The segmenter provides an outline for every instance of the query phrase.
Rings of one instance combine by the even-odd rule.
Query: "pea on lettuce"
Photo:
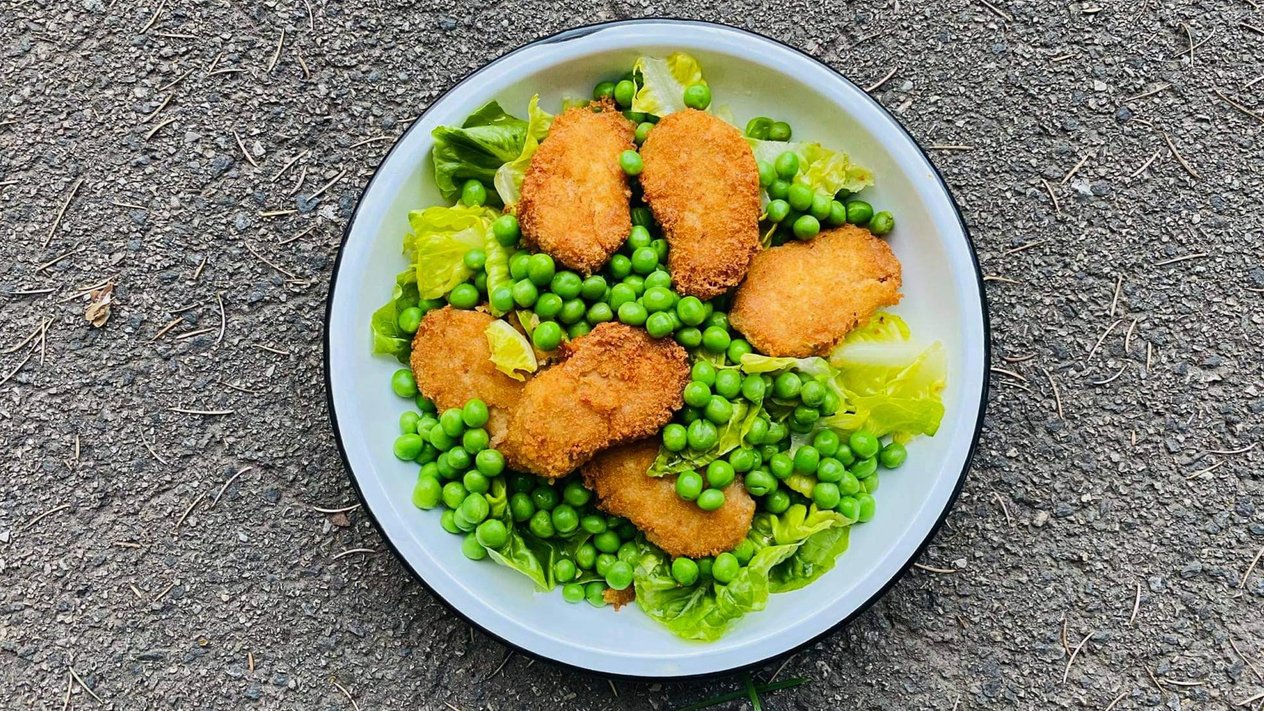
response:
[[[415,269],[408,269],[397,275],[391,300],[374,312],[371,318],[370,326],[374,355],[391,355],[402,363],[407,363],[411,349],[412,334],[406,332],[398,326],[399,315],[407,308],[418,306],[419,300]]]
[[[451,207],[441,206],[411,211],[408,218],[413,231],[404,237],[404,251],[413,258],[417,289],[422,298],[432,299],[442,297],[454,287],[473,276],[473,272],[464,263],[464,254],[472,249],[485,247],[492,220],[498,215],[495,211],[484,207],[470,207],[459,204]]]
[[[637,89],[632,102],[632,111],[650,114],[661,117],[685,109],[684,97],[685,89],[692,84],[705,84],[700,64],[691,56],[682,52],[674,52],[666,58],[644,56],[637,59],[632,72],[637,79]]]
[[[817,143],[770,141],[747,138],[756,159],[773,164],[777,157],[788,150],[798,155],[800,168],[793,181],[808,186],[818,193],[834,195],[844,190],[854,194],[874,184],[873,173],[867,169],[852,162],[846,153],[828,149]]]
[[[497,170],[520,155],[528,133],[528,122],[507,113],[493,100],[471,114],[460,127],[438,126],[432,132],[435,142],[432,152],[435,184],[446,201],[456,200],[465,181],[472,179],[480,181],[488,188],[492,188]]]

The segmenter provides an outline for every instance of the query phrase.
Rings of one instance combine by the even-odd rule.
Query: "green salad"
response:
[[[517,210],[532,159],[548,140],[555,120],[537,96],[513,115],[493,100],[460,123],[433,130],[433,180],[444,203],[412,210],[402,244],[407,263],[395,279],[392,298],[371,316],[372,352],[409,364],[417,333],[429,316],[445,308],[488,315],[475,340],[505,382],[527,385],[602,324],[623,324],[680,346],[687,355],[688,376],[670,418],[657,429],[658,451],[645,473],[673,491],[683,516],[707,517],[740,499],[754,501],[747,531],[733,548],[705,556],[671,555],[629,517],[609,513],[579,471],[553,479],[514,469],[495,422],[501,407],[492,397],[472,397],[442,408],[420,391],[413,369],[401,368],[392,375],[391,388],[411,406],[400,415],[394,457],[419,466],[412,501],[462,542],[461,549],[471,561],[487,559],[521,573],[541,592],[558,589],[568,603],[635,605],[680,638],[716,641],[746,614],[764,609],[773,593],[803,588],[831,570],[848,546],[850,528],[875,518],[879,480],[905,463],[913,437],[935,434],[944,413],[947,357],[940,343],[918,344],[900,316],[876,309],[819,354],[797,357],[766,355],[730,321],[733,292],[705,299],[682,293],[669,265],[672,245],[637,182],[645,167],[639,149],[663,118],[680,111],[702,111],[732,124],[729,110],[712,105],[712,91],[697,60],[677,52],[667,57],[640,57],[623,77],[600,77],[589,99],[564,99],[556,114],[574,106],[615,109],[631,122],[634,147],[617,154],[618,165],[631,188],[631,227],[623,244],[591,274],[572,269],[527,241]],[[834,229],[867,229],[867,238],[892,232],[895,217],[863,199],[876,177],[841,151],[793,139],[789,123],[761,115],[739,124],[759,174],[758,250],[814,241]]]

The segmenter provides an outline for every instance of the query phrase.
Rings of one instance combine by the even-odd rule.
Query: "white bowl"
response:
[[[471,74],[435,102],[399,139],[366,187],[345,235],[330,289],[326,335],[326,371],[331,419],[349,472],[369,514],[398,556],[434,594],[471,622],[510,645],[557,662],[599,672],[638,677],[679,677],[724,671],[758,663],[800,647],[862,611],[902,574],[934,534],[962,485],[983,416],[989,341],[981,279],[970,240],[944,182],[910,135],[866,93],[814,58],[761,36],[714,24],[650,19],[574,29],[515,50]],[[390,297],[394,275],[407,265],[400,252],[409,210],[442,202],[430,176],[431,130],[440,124],[457,124],[486,101],[497,98],[508,112],[524,115],[531,94],[540,93],[543,107],[556,108],[564,97],[587,96],[596,81],[624,73],[639,54],[666,54],[676,49],[698,57],[713,92],[715,108],[727,107],[741,127],[753,115],[772,115],[791,122],[795,136],[845,150],[877,176],[867,199],[898,218],[889,240],[904,267],[904,301],[898,308],[919,340],[944,342],[949,362],[946,414],[937,436],[914,441],[905,467],[883,477],[875,520],[853,528],[850,547],[832,572],[801,590],[773,595],[766,610],[748,615],[726,636],[713,644],[682,641],[631,606],[619,611],[565,603],[559,593],[536,594],[527,578],[502,566],[468,561],[460,552],[460,539],[441,530],[437,511],[422,512],[410,503],[417,465],[396,461],[391,452],[403,403],[389,390],[389,376],[400,364],[370,354],[369,315]]]

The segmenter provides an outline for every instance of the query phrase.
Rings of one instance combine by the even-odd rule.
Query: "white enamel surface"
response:
[[[443,96],[399,141],[367,188],[344,245],[330,305],[327,359],[332,406],[345,454],[366,505],[407,564],[439,595],[475,623],[510,643],[553,660],[598,671],[634,676],[680,676],[715,672],[757,662],[800,645],[855,613],[906,567],[947,508],[967,462],[980,412],[986,361],[986,331],[975,266],[954,206],[927,160],[905,133],[864,93],[823,66],[790,49],[757,36],[718,26],[649,20],[591,28],[526,47],[491,64]],[[509,112],[524,116],[530,94],[541,93],[543,107],[554,111],[564,97],[585,96],[596,79],[619,76],[640,53],[690,52],[700,60],[713,91],[715,108],[727,107],[740,128],[754,114],[788,119],[796,137],[844,149],[876,174],[877,185],[866,196],[879,209],[891,209],[899,224],[889,240],[904,266],[904,301],[895,311],[904,316],[920,341],[942,340],[948,353],[950,374],[944,423],[936,437],[915,440],[904,468],[883,475],[875,520],[853,529],[850,548],[833,571],[805,589],[773,596],[766,610],[747,616],[723,640],[708,644],[682,642],[631,606],[620,612],[564,603],[559,593],[535,594],[528,579],[492,563],[471,563],[459,551],[460,538],[440,529],[437,511],[419,512],[409,501],[417,466],[398,462],[390,454],[398,415],[406,405],[389,390],[389,375],[399,364],[370,354],[369,315],[389,298],[394,275],[406,266],[399,249],[408,211],[440,202],[428,176],[432,128],[459,121],[489,99],[498,99]]]

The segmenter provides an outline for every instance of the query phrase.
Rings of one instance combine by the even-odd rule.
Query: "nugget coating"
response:
[[[599,269],[624,242],[631,231],[630,202],[631,191],[619,161],[620,152],[633,148],[634,125],[615,109],[595,112],[590,107],[574,107],[563,112],[555,119],[548,135],[531,160],[524,177],[517,213],[526,243],[544,251],[569,268],[587,275]]]
[[[606,447],[657,432],[683,404],[682,391],[690,372],[686,351],[670,339],[653,340],[644,330],[612,322],[599,325],[588,334],[564,346],[564,360],[539,373],[528,383],[513,410],[506,436],[500,448],[511,468],[550,478],[560,477],[572,471]]]
[[[649,133],[641,150],[644,165],[641,180],[645,199],[662,228],[669,245],[669,269],[678,292],[707,300],[737,285],[747,272],[751,258],[759,249],[760,188],[757,164],[750,147],[736,128],[705,112],[689,109],[665,116]]]
[[[653,543],[672,556],[704,557],[731,550],[741,543],[751,526],[756,504],[738,478],[724,489],[725,503],[719,509],[709,512],[679,498],[675,491],[676,475],[655,478],[644,475],[660,450],[657,439],[651,438],[602,452],[582,468],[584,481],[598,496],[600,508],[609,513],[627,518]]]
[[[526,384],[515,380],[496,369],[490,358],[490,349],[484,331],[496,318],[481,311],[459,310],[449,306],[426,313],[414,337],[410,363],[420,392],[432,400],[439,409],[460,408],[470,399],[479,398],[487,404],[490,416],[487,428],[493,443],[500,442],[507,428],[510,411],[518,401]]]
[[[848,225],[824,231],[810,242],[794,242],[765,250],[755,257],[745,281],[737,290],[729,316],[731,324],[757,349],[767,355],[800,357],[826,354],[855,327],[864,322],[879,308],[900,302],[901,265],[886,242],[859,227]]]

